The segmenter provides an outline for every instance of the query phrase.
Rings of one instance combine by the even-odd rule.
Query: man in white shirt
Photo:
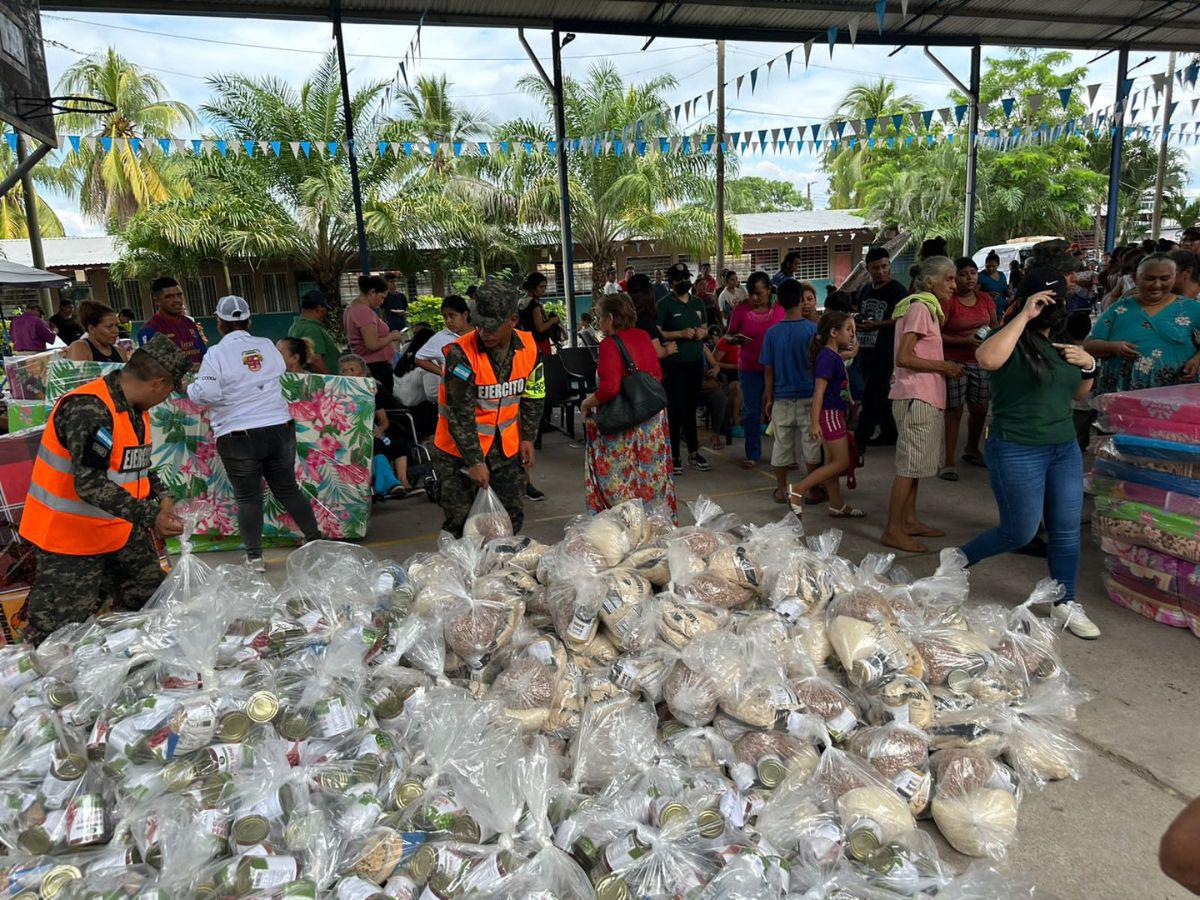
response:
[[[216,312],[221,340],[206,352],[195,381],[187,388],[191,401],[210,408],[210,422],[217,441],[217,449],[237,499],[239,531],[246,549],[246,564],[258,572],[266,571],[262,556],[263,503],[262,479],[309,541],[323,538],[309,502],[300,491],[295,476],[296,437],[294,425],[279,383],[286,364],[272,341],[250,334],[250,309],[245,299],[230,295],[219,300]]]
[[[616,271],[615,267],[610,267],[607,272],[607,279],[603,289],[604,295],[610,295],[620,293],[621,289],[616,279]]]

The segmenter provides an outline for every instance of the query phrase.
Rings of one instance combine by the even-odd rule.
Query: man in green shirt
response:
[[[674,475],[683,474],[680,450],[681,436],[687,445],[691,466],[698,471],[707,471],[712,467],[700,452],[696,423],[696,413],[705,369],[704,340],[707,335],[704,301],[691,294],[692,277],[687,264],[677,263],[666,272],[670,291],[657,305],[657,324],[662,334],[662,340],[677,342],[677,353],[662,359],[663,383],[668,399],[668,418]]]
[[[288,336],[310,341],[315,352],[311,360],[313,367],[323,374],[338,374],[340,351],[331,333],[323,326],[328,314],[328,303],[321,291],[313,289],[307,292],[301,299],[301,313],[293,322],[288,331]]]

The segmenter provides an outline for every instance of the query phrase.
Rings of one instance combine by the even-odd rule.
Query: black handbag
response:
[[[626,373],[622,378],[618,395],[598,409],[596,417],[597,428],[602,434],[611,435],[626,431],[646,421],[667,406],[667,395],[660,381],[648,373],[639,371],[620,337],[614,334],[609,338],[615,341],[624,363]]]

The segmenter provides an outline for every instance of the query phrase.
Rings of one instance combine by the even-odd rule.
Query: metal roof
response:
[[[732,216],[733,224],[738,233],[744,236],[844,232],[868,229],[870,227],[865,219],[841,210],[803,211],[741,214]]]
[[[1200,0],[911,0],[904,15],[899,2],[888,2],[883,33],[878,32],[875,0],[689,0],[682,2],[643,0],[339,0],[346,23],[505,26],[599,33],[802,43],[810,39],[823,46],[829,27],[839,28],[838,44],[848,43],[850,22],[857,21],[857,43],[885,45],[991,45],[1108,49],[1127,45],[1130,49],[1200,51]],[[187,15],[329,20],[332,0],[42,0],[42,9],[86,12],[167,13]]]
[[[51,238],[43,238],[42,242],[46,267],[52,269],[83,269],[110,265],[120,257],[115,236],[100,236]],[[33,265],[29,239],[0,239],[0,254],[9,261],[26,265]]]

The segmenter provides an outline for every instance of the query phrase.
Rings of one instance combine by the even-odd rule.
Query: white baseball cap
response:
[[[220,298],[216,308],[216,316],[223,321],[232,322],[240,322],[248,320],[251,315],[250,309],[246,300],[239,296],[231,295]]]

